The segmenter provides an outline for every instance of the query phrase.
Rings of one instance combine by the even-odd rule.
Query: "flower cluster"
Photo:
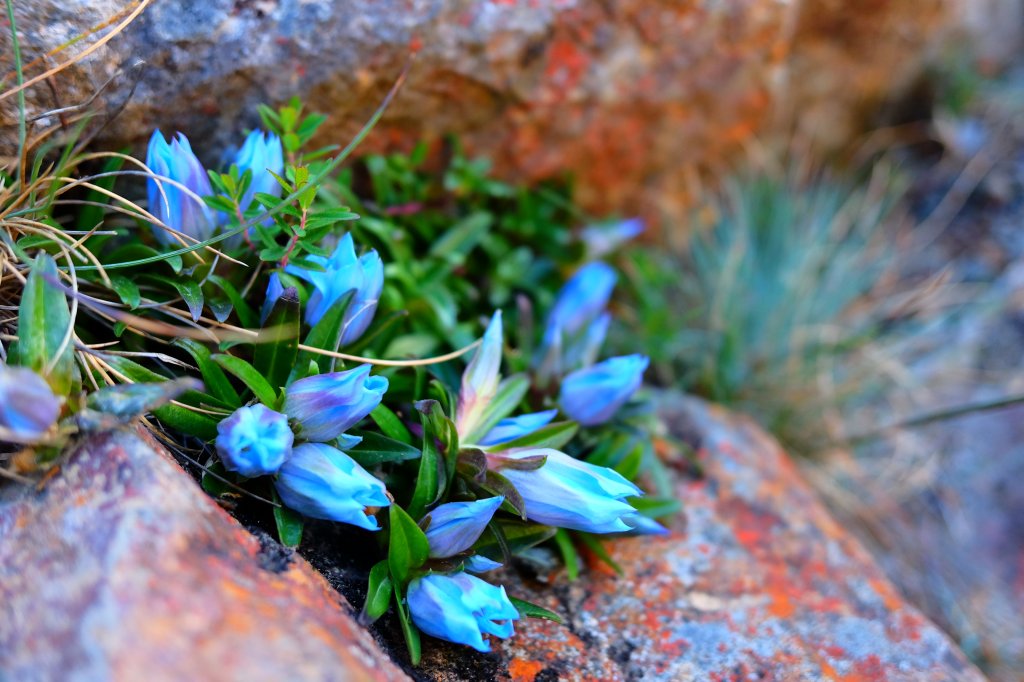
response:
[[[156,130],[151,137],[147,152],[146,163],[152,174],[147,180],[149,210],[162,228],[154,231],[156,238],[165,245],[178,241],[185,237],[200,241],[208,239],[228,222],[230,216],[216,212],[208,206],[204,199],[214,193],[207,171],[194,153],[186,136],[179,132],[169,144],[160,131]],[[280,139],[275,134],[254,130],[249,135],[233,160],[240,173],[250,170],[251,178],[248,187],[236,205],[237,217],[241,217],[253,205],[257,191],[280,197],[281,187],[274,176],[284,174],[283,152]]]
[[[336,445],[347,447],[359,442],[358,437],[346,436],[345,432],[364,418],[379,404],[388,386],[387,378],[370,375],[370,365],[363,365],[350,370],[314,375],[293,382],[285,388],[283,414],[258,403],[238,408],[232,415],[219,423],[215,445],[225,468],[245,477],[275,475],[274,487],[284,504],[306,516],[348,523],[372,530],[380,529],[376,520],[365,512],[367,508],[388,506],[390,502],[383,485]],[[295,447],[295,440],[305,441]]]

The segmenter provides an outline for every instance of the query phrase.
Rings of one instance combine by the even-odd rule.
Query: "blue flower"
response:
[[[484,633],[506,639],[514,634],[513,621],[519,618],[519,613],[509,600],[503,587],[492,585],[476,577],[461,572],[453,575],[431,574],[413,580],[409,586],[407,599],[413,621],[419,629],[429,635],[452,642],[467,645],[481,652],[490,652],[490,643],[483,638]]]
[[[384,484],[360,467],[356,461],[336,448],[320,443],[304,443],[294,448],[291,456],[279,470],[275,483],[276,492],[286,506],[309,517],[347,523],[371,530],[380,529],[375,518],[366,514],[366,507],[388,507],[390,503]]]
[[[233,414],[219,423],[217,429],[216,448],[225,467],[246,477],[251,477],[275,473],[292,452],[293,434],[289,427],[287,417],[260,404],[238,408]]]
[[[207,172],[192,151],[187,138],[179,132],[169,145],[160,131],[156,129],[151,138],[147,152],[146,166],[159,178],[147,177],[148,205],[150,213],[171,229],[201,241],[210,237],[216,225],[214,213],[201,198],[213,194]],[[161,228],[157,228],[154,235],[163,244],[177,243],[178,239],[171,233]]]
[[[388,387],[388,380],[381,376],[370,376],[371,365],[365,364],[351,370],[311,376],[294,382],[287,387],[285,394],[284,411],[296,424],[298,434],[307,441],[326,442],[334,440],[369,414],[380,402]]]
[[[630,523],[638,513],[624,498],[642,495],[642,491],[614,470],[580,461],[559,451],[548,448],[535,448],[488,455],[488,462],[513,484],[525,503],[526,516],[533,521],[552,526],[595,533],[627,532],[633,529]],[[521,469],[505,465],[516,460],[546,456],[544,463],[537,469]]]
[[[622,244],[640,235],[644,230],[644,222],[639,218],[632,218],[609,224],[589,226],[583,229],[580,236],[586,248],[588,257],[597,259],[613,252]]]
[[[29,369],[21,367],[12,367],[0,362],[0,427],[8,432],[11,438],[16,439],[20,442],[27,442],[39,439],[56,423],[61,409],[61,400],[56,397],[47,383],[40,375]]]
[[[550,410],[501,419],[478,444],[485,446],[492,446],[511,441],[534,432],[550,423],[557,414],[557,410]]]
[[[670,531],[652,518],[637,514],[636,516],[626,519],[625,522],[632,526],[631,534],[642,535],[668,535]]]
[[[579,332],[606,309],[617,279],[615,272],[610,266],[601,262],[591,262],[579,269],[562,288],[548,317],[546,335],[551,336],[558,333],[565,337]]]
[[[354,342],[363,334],[373,318],[383,287],[384,274],[382,261],[376,251],[372,250],[357,259],[352,236],[346,233],[340,240],[329,258],[313,255],[307,259],[323,267],[323,271],[310,270],[293,265],[286,266],[286,272],[311,283],[314,290],[308,301],[305,318],[307,324],[315,325],[333,305],[349,291],[355,291],[344,314],[341,341],[342,345]]]
[[[456,502],[439,505],[424,518],[427,524],[425,532],[430,548],[430,556],[434,558],[450,557],[469,549],[481,535],[494,514],[505,500],[501,496],[468,502]]]
[[[601,424],[609,420],[640,386],[644,372],[649,364],[648,358],[641,355],[631,355],[611,358],[600,363],[571,373],[562,381],[560,403],[563,410],[570,418],[586,426]]]
[[[455,423],[460,437],[469,438],[480,423],[485,410],[496,394],[499,384],[499,374],[502,355],[503,338],[502,317],[500,309],[494,313],[479,345],[463,374],[457,407]]]
[[[279,198],[283,189],[271,173],[283,176],[284,170],[283,148],[280,139],[273,133],[265,133],[259,130],[254,130],[249,134],[234,160],[240,172],[251,171],[251,183],[240,201],[240,207],[243,212],[248,209],[253,202],[255,193],[270,194]]]
[[[285,290],[280,278],[278,272],[272,272],[268,280],[268,285],[264,301],[261,307],[261,325],[265,323],[278,299],[282,296]]]

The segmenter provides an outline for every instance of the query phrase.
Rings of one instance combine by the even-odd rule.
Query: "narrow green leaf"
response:
[[[373,432],[356,430],[349,433],[364,439],[358,445],[345,451],[364,468],[371,468],[386,462],[397,462],[418,459],[421,455],[421,451],[415,447]]]
[[[501,450],[519,448],[546,448],[559,449],[572,440],[579,428],[577,422],[565,421],[550,424],[534,432],[513,440],[501,444]]]
[[[189,310],[193,321],[195,322],[199,320],[204,306],[204,299],[202,291],[198,284],[194,281],[190,279],[179,279],[171,281],[172,285],[177,291],[184,301]]]
[[[153,415],[170,428],[199,438],[208,442],[217,436],[217,422],[207,415],[196,412],[175,404],[168,404],[153,410]]]
[[[570,581],[574,581],[578,578],[580,570],[580,562],[578,553],[573,544],[572,538],[566,529],[558,529],[554,536],[555,542],[563,558],[567,575]]]
[[[341,297],[335,304],[331,306],[318,322],[314,325],[304,340],[304,345],[325,350],[336,351],[340,344],[344,314],[354,293],[350,291]],[[304,351],[299,354],[296,366],[305,366],[310,359],[316,359],[323,357],[309,351]],[[328,365],[333,369],[335,362],[331,358]]]
[[[510,415],[518,406],[528,392],[530,384],[529,380],[523,373],[509,377],[501,382],[494,397],[484,410],[478,424],[470,434],[465,434],[463,440],[468,443],[478,442],[502,419]]]
[[[628,500],[631,505],[644,515],[653,518],[658,518],[672,515],[677,513],[682,509],[682,505],[679,499],[658,497],[635,497]]]
[[[497,524],[510,552],[515,554],[548,540],[555,536],[556,528],[533,523],[511,520],[503,520]],[[499,540],[492,534],[484,534],[474,546],[474,551],[490,558],[497,560],[501,559],[502,554]]]
[[[412,622],[407,607],[401,595],[399,586],[396,582],[393,586],[396,602],[398,606],[397,611],[407,648],[410,657],[410,661],[413,666],[418,666],[421,659],[421,645],[420,632]]]
[[[380,560],[370,571],[368,582],[367,597],[360,618],[361,624],[368,625],[379,619],[386,612],[392,598],[393,588],[387,560]]]
[[[287,547],[296,547],[300,544],[302,536],[304,524],[304,519],[300,514],[282,505],[273,508],[274,517],[279,539],[281,543]],[[273,496],[275,501],[280,503],[280,499],[275,491]]]
[[[35,260],[22,293],[18,318],[19,346],[19,363],[44,376],[57,395],[67,396],[71,388],[74,363],[71,343],[64,344],[71,324],[69,307],[64,293],[54,284],[58,279],[58,271],[53,258],[41,252]]]
[[[519,612],[521,616],[549,620],[560,624],[564,623],[560,615],[533,603],[513,597],[509,597],[509,600]]]
[[[422,450],[419,469],[412,498],[409,504],[409,513],[418,518],[422,516],[427,506],[437,499],[443,488],[441,477],[441,468],[443,464],[435,442],[436,437],[429,417],[423,414],[421,421],[424,430]]]
[[[204,470],[200,481],[201,487],[209,494],[215,497],[219,497],[224,494],[232,492],[234,490],[221,479],[227,479],[229,474],[220,461],[212,461]]]
[[[231,282],[218,275],[210,275],[207,279],[208,282],[220,289],[232,304],[242,326],[251,329],[256,327],[258,323],[258,319],[252,308]]]
[[[413,438],[408,429],[397,415],[388,407],[382,402],[371,412],[369,416],[388,437],[406,444],[412,444]]]
[[[610,567],[619,575],[623,575],[623,571],[621,567],[609,554],[601,541],[596,537],[588,533],[580,533],[575,536],[585,545],[602,561]]]
[[[192,339],[179,338],[172,343],[189,353],[196,363],[208,392],[231,408],[236,408],[242,405],[242,400],[219,365],[214,362],[210,350],[204,345]]]
[[[238,357],[222,354],[217,354],[212,356],[213,361],[242,381],[252,392],[255,398],[260,402],[273,409],[276,405],[277,399],[277,393],[265,379],[247,362]]]
[[[429,557],[429,543],[424,533],[410,515],[397,504],[392,504],[389,511],[390,527],[390,536],[388,546],[388,563],[391,575],[396,582],[396,587],[406,585],[413,570],[423,565]]]
[[[276,338],[270,342],[256,344],[253,362],[255,369],[267,379],[271,386],[278,389],[284,386],[295,366],[298,353],[298,343],[300,331],[300,305],[297,289],[287,287],[276,302],[268,317],[263,329],[274,331]]]

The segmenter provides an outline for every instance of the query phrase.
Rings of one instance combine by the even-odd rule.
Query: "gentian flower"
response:
[[[306,441],[327,442],[334,440],[369,414],[380,402],[388,387],[388,379],[381,376],[369,376],[371,365],[365,364],[350,370],[311,376],[294,382],[287,387],[285,393],[284,412],[296,423],[298,435]]]
[[[465,560],[463,564],[463,570],[470,573],[484,573],[502,567],[503,564],[499,563],[481,555],[473,555]]]
[[[349,291],[355,291],[344,314],[341,341],[342,345],[354,342],[363,334],[373,318],[383,287],[383,264],[375,249],[357,258],[352,237],[346,233],[340,240],[329,258],[314,255],[308,256],[309,260],[323,267],[324,271],[313,271],[293,265],[286,266],[286,272],[311,283],[314,290],[308,302],[305,314],[305,322],[310,325],[315,325],[333,305]]]
[[[268,280],[268,286],[265,295],[264,301],[261,307],[261,325],[265,323],[278,299],[282,296],[285,290],[278,273],[272,272]]]
[[[292,452],[293,434],[289,427],[287,417],[260,404],[238,408],[233,414],[218,424],[218,435],[215,442],[218,453],[225,467],[246,477],[251,477],[275,473]]]
[[[384,484],[366,471],[351,457],[337,449],[322,443],[304,443],[294,448],[291,456],[279,470],[275,483],[276,490],[284,505],[309,517],[347,523],[371,530],[379,530],[376,519],[366,514],[366,507],[386,507],[390,505]]]
[[[633,529],[629,522],[638,512],[623,498],[642,495],[639,488],[612,469],[586,463],[551,448],[528,448],[487,455],[489,466],[496,469],[513,484],[525,503],[526,516],[533,521],[552,526],[595,533],[627,532]],[[546,459],[539,468],[524,470],[505,465],[510,462],[544,455]]]
[[[20,441],[31,441],[41,438],[56,422],[61,410],[61,400],[54,394],[44,378],[28,368],[20,367],[12,367],[0,362],[0,426]]]
[[[637,514],[636,516],[626,519],[625,522],[632,526],[631,533],[639,535],[668,535],[670,531],[652,518]]]
[[[562,288],[549,315],[546,329],[548,336],[560,331],[563,337],[577,333],[604,311],[607,306],[618,277],[613,269],[603,262],[591,262],[579,269]]]
[[[640,386],[643,374],[649,363],[648,357],[640,355],[631,355],[611,358],[595,365],[578,370],[566,376],[561,385],[560,402],[563,411],[571,418],[586,426],[601,424],[609,420]]]
[[[479,444],[485,446],[498,445],[516,439],[534,432],[550,423],[557,414],[557,410],[549,410],[540,412],[524,414],[519,416],[502,419],[480,440]]]
[[[216,223],[214,213],[201,198],[213,194],[209,179],[203,166],[194,154],[186,137],[179,132],[169,145],[160,131],[156,129],[151,138],[147,152],[146,164],[155,175],[181,184],[176,184],[152,177],[147,178],[149,212],[165,225],[176,231],[201,241],[211,237]],[[155,237],[163,244],[178,242],[173,234],[159,228],[155,230]]]
[[[251,171],[251,183],[240,201],[240,208],[243,212],[249,208],[253,201],[256,193],[270,194],[279,198],[283,189],[271,173],[283,176],[284,170],[283,148],[280,139],[273,133],[254,130],[249,134],[234,160],[240,172]]]
[[[456,502],[439,505],[424,518],[428,521],[425,532],[430,548],[430,556],[434,558],[450,557],[469,549],[482,533],[494,514],[504,501],[502,496],[467,502]]]
[[[589,226],[583,229],[580,236],[586,247],[588,257],[594,259],[600,258],[614,251],[622,244],[640,235],[644,230],[644,222],[639,218],[633,218],[609,224]]]
[[[502,351],[503,335],[501,310],[493,314],[481,342],[463,373],[455,420],[458,433],[463,437],[468,437],[478,425],[485,409],[497,392]]]
[[[413,621],[419,629],[429,635],[452,642],[467,645],[481,652],[490,652],[490,643],[483,638],[483,633],[507,639],[514,634],[513,621],[519,618],[519,613],[509,600],[503,587],[492,585],[474,576],[461,572],[453,575],[431,574],[413,580],[409,586],[407,599]]]

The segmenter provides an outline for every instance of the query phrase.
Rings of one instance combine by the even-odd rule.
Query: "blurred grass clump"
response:
[[[904,185],[892,169],[879,164],[859,182],[841,181],[821,172],[803,178],[795,173],[746,172],[729,182],[694,211],[692,221],[683,232],[666,230],[663,246],[640,248],[623,255],[626,325],[613,342],[623,348],[636,343],[636,334],[652,357],[653,379],[752,414],[791,449],[807,455],[834,441],[840,427],[829,413],[864,398],[879,387],[880,376],[862,351],[886,333],[892,306],[874,296],[894,253],[885,225],[892,218]]]

